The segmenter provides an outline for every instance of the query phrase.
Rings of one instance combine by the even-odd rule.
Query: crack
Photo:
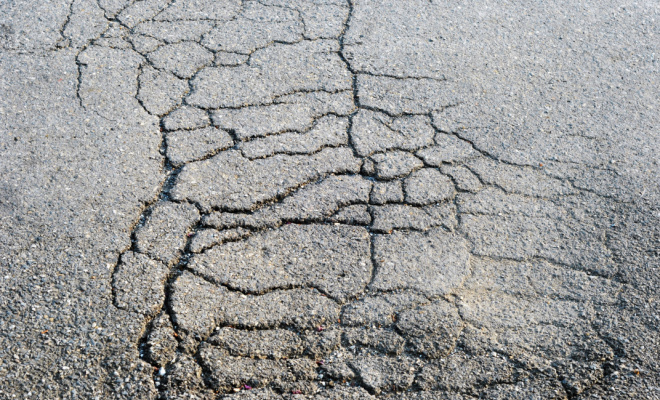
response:
[[[263,50],[277,44],[290,45],[301,43],[306,40],[302,36],[297,40],[291,41],[277,40],[273,40],[262,46],[256,48],[249,51],[247,60],[240,65],[246,65],[252,67],[252,58],[258,51]]]
[[[287,151],[275,151],[271,154],[262,156],[252,157],[246,156],[243,149],[239,149],[243,157],[251,161],[258,160],[262,160],[274,157],[278,155],[299,156],[305,155],[306,156],[312,156],[320,153],[327,149],[351,148],[344,143],[336,145],[332,144],[325,144],[318,146],[316,150],[308,151],[303,150],[301,151],[285,150]]]
[[[354,144],[353,133],[353,120],[358,111],[359,111],[360,105],[359,93],[357,85],[357,76],[349,61],[345,55],[345,37],[350,27],[350,23],[354,12],[354,7],[353,0],[346,0],[348,4],[348,13],[343,25],[338,41],[339,41],[339,50],[337,54],[345,65],[347,69],[352,75],[351,87],[353,98],[353,102],[356,108],[354,112],[349,115],[347,133],[349,144],[353,150],[354,156],[359,157],[360,156]]]
[[[265,7],[280,8],[278,9],[289,10],[295,12],[299,21],[303,24],[303,27],[306,27],[305,22],[299,9],[289,6],[284,5],[268,4],[261,0],[256,0],[256,4],[260,4]],[[254,19],[250,19],[244,16],[242,17],[245,18],[251,21],[255,22],[259,22],[259,20]],[[276,21],[279,22],[281,21]]]
[[[461,135],[460,131],[447,132],[442,130],[436,126],[431,115],[431,123],[437,132],[454,136],[467,143],[477,152],[483,156],[499,163],[520,168],[530,168],[540,172],[549,178],[557,180],[566,183],[572,188],[579,192],[592,194],[605,199],[624,204],[633,204],[633,200],[627,201],[619,199],[614,195],[607,195],[593,189],[579,185],[574,178],[553,174],[546,169],[542,165],[528,164],[520,164],[501,159],[476,145],[474,142]],[[505,189],[496,184],[486,184],[479,174],[466,165],[479,179],[482,184],[495,186],[508,193],[515,193]],[[618,171],[608,168],[596,168],[591,165],[580,163],[573,163],[597,170],[609,171],[618,174]],[[563,162],[553,160],[552,162],[563,164]]]
[[[347,171],[341,171],[336,173],[325,173],[320,175],[298,183],[292,186],[286,190],[276,194],[269,198],[255,203],[249,208],[245,208],[226,206],[214,206],[204,207],[204,213],[207,214],[213,212],[242,213],[249,213],[254,212],[269,205],[281,202],[292,194],[310,184],[316,183],[330,176],[347,176],[360,175],[358,174],[354,174]],[[337,148],[344,148],[344,146],[340,146]]]
[[[129,250],[137,251],[137,241],[136,234],[138,229],[144,224],[151,212],[153,205],[160,201],[169,201],[169,192],[182,168],[175,168],[167,157],[167,147],[166,132],[163,128],[161,118],[161,139],[160,152],[162,156],[161,172],[164,176],[157,194],[152,200],[146,203],[131,231],[131,246]],[[137,344],[141,359],[155,367],[157,366],[150,362],[142,350],[152,332],[154,319],[161,313],[166,313],[171,322],[175,327],[170,308],[172,283],[180,273],[179,264],[187,261],[187,254],[180,255],[179,260],[174,267],[170,267],[164,288],[165,298],[159,310],[152,316],[146,318],[146,327],[144,332]],[[151,114],[139,98],[140,88],[140,79],[145,63],[150,64],[149,60],[143,57],[144,62],[139,66],[136,78],[136,87],[135,98],[146,113]],[[156,386],[159,392],[159,398],[163,397],[164,384],[161,382]],[[80,95],[80,85],[82,81],[82,73],[79,73],[78,97],[82,105],[82,99]],[[111,274],[113,287],[116,277],[117,267],[116,265]],[[117,307],[116,293],[113,289],[113,304]],[[134,44],[129,41],[132,48],[137,54],[142,54],[135,49]],[[155,385],[158,370],[155,371],[153,377]],[[118,262],[127,250],[124,250],[118,258]],[[79,65],[79,71],[81,64],[77,55],[76,60]],[[190,240],[190,236],[186,244],[188,247]]]
[[[550,178],[562,180],[549,174],[541,165],[520,164],[501,159],[476,145],[473,141],[463,136],[460,131],[445,131],[437,126],[433,117],[432,113],[428,114],[431,122],[431,126],[435,129],[436,132],[453,136],[470,145],[473,150],[485,157],[497,162],[504,164],[521,168],[530,168],[541,172]],[[453,105],[447,107],[453,107]]]
[[[61,40],[55,45],[59,48],[62,49],[66,48],[70,46],[71,40],[66,36],[65,31],[71,21],[74,12],[73,7],[76,0],[71,0],[66,18],[64,22],[58,30],[61,37]]]
[[[110,20],[114,17],[112,16],[110,16],[110,14],[108,10],[101,5],[101,0],[95,0],[97,6],[102,12],[103,10],[104,18],[109,21]]]
[[[173,5],[177,0],[169,0],[162,8],[152,15],[147,17],[141,17],[139,20],[135,21],[133,26],[127,28],[132,29],[141,23],[150,20],[154,20],[167,9]],[[137,0],[128,5],[121,10],[121,11],[116,14],[119,15],[129,7],[139,2],[147,1],[149,0]]]
[[[302,136],[317,128],[320,120],[326,117],[333,116],[340,118],[347,118],[347,116],[333,112],[321,113],[310,118],[312,122],[302,129],[286,128],[279,131],[266,132],[265,134],[238,138],[236,131],[232,128],[226,128],[215,124],[216,128],[225,130],[232,135],[236,144],[244,143],[248,143],[262,139],[281,135],[290,133]],[[284,151],[276,154],[283,154],[296,155],[296,153]],[[252,159],[271,157],[273,155],[266,155],[266,156],[251,158]],[[279,104],[300,104],[298,103],[275,103],[272,105]],[[342,145],[346,145],[349,143],[344,143],[333,147],[341,147]],[[209,117],[212,121],[211,111],[209,109]],[[250,158],[244,155],[243,155],[244,158]],[[311,153],[303,153],[307,155]],[[194,128],[194,130],[199,128]]]
[[[116,19],[116,16],[120,14],[125,10],[136,3],[136,2],[141,0],[132,0],[128,2],[116,12],[114,16],[109,17],[105,17],[110,21],[115,21],[119,23],[122,23]],[[105,12],[106,10],[102,7],[99,4],[99,8]],[[96,0],[98,4],[100,0]]]
[[[210,250],[219,246],[229,243],[234,243],[249,239],[253,235],[254,231],[247,228],[239,228],[241,229],[245,229],[249,231],[244,233],[239,236],[240,237],[234,238],[224,238],[220,241],[213,243],[203,247],[198,251],[194,252],[188,249],[185,251],[194,255],[204,255]],[[216,229],[214,228],[200,228],[201,230],[206,229]],[[239,229],[237,228],[229,228],[232,229]],[[222,231],[221,229],[217,231]]]
[[[277,229],[284,225],[291,224],[301,225],[354,226],[363,227],[369,231],[372,229],[368,226],[363,224],[354,224],[334,222],[328,219],[333,217],[336,213],[345,208],[356,205],[369,205],[365,202],[357,200],[344,203],[337,203],[337,208],[330,210],[325,216],[313,217],[315,216],[292,218],[285,218],[279,217],[276,210],[271,210],[270,207],[282,204],[281,202],[275,203],[271,203],[261,208],[243,213],[230,211],[221,213],[257,218],[262,217],[262,220],[255,220],[254,224],[238,222],[229,226],[220,227],[208,222],[206,218],[210,216],[214,212],[203,214],[202,221],[202,227],[207,229],[212,228],[221,232],[226,230],[239,229],[246,229],[252,232],[260,232],[270,230]],[[209,247],[214,247],[222,243],[240,241],[247,239],[247,237],[234,240],[228,240],[215,244]],[[198,253],[203,254],[207,249]],[[349,175],[336,175],[339,176],[351,176]],[[306,186],[299,189],[298,190],[304,189]],[[287,196],[284,200],[292,196]]]
[[[252,297],[256,298],[273,293],[291,291],[301,289],[312,289],[317,291],[322,295],[333,301],[339,306],[346,304],[346,301],[343,300],[334,296],[318,285],[310,284],[290,284],[274,286],[265,289],[257,290],[252,290],[233,285],[227,282],[223,282],[210,275],[198,271],[187,266],[187,262],[195,255],[191,255],[186,261],[186,264],[181,266],[181,272],[185,271],[193,274],[206,282],[216,286],[225,288],[230,292]],[[354,295],[350,300],[354,300],[359,294]],[[273,329],[271,328],[263,328],[266,329]],[[248,327],[244,329],[250,329]]]
[[[514,258],[502,256],[488,255],[477,254],[470,251],[471,255],[478,258],[484,258],[499,261],[505,261],[518,263],[529,262],[544,262],[551,265],[556,268],[561,268],[581,272],[590,277],[602,279],[619,284],[625,284],[625,282],[619,281],[615,273],[615,275],[600,274],[595,271],[584,269],[574,265],[565,263],[551,258],[537,255],[519,258]]]
[[[364,110],[376,112],[383,114],[389,117],[394,119],[406,117],[424,116],[428,116],[428,112],[418,112],[420,113],[408,112],[394,113],[390,111],[380,108],[373,106],[368,106],[363,104],[359,104],[359,109]],[[389,125],[390,123],[380,122],[384,125],[393,130]],[[445,109],[454,106],[450,104],[441,108],[441,109]]]
[[[496,188],[500,190],[504,193],[508,195],[514,195],[529,199],[544,200],[550,202],[556,201],[556,197],[549,197],[538,195],[531,195],[521,192],[508,189],[502,186],[498,183],[491,182],[487,181],[483,178],[482,174],[475,170],[472,166],[464,164],[460,164],[472,173],[479,181],[484,187],[492,187]]]
[[[565,177],[556,177],[556,179],[566,182],[573,188],[580,192],[584,193],[588,193],[596,196],[600,198],[606,199],[615,203],[624,204],[633,204],[635,203],[634,199],[628,200],[623,200],[619,198],[613,194],[612,195],[604,194],[600,191],[583,186],[578,183],[575,178]],[[616,172],[618,176],[618,172],[614,171]],[[548,175],[552,177],[549,173]]]
[[[444,76],[440,78],[436,77],[420,76],[406,76],[390,74],[377,73],[373,73],[368,71],[363,71],[361,70],[353,72],[357,75],[364,75],[376,77],[381,77],[404,81],[409,80],[414,80],[425,81],[427,80],[439,82],[449,82],[451,81]]]
[[[370,251],[371,273],[370,278],[368,283],[365,288],[370,291],[372,286],[378,273],[377,268],[377,262],[375,252],[375,241],[374,234],[370,229],[369,233],[370,241]],[[373,211],[370,209],[368,210],[371,215],[372,222],[374,220]]]
[[[95,39],[93,39],[79,50],[75,57],[75,62],[77,66],[76,86],[75,91],[79,106],[84,110],[88,112],[92,113],[105,120],[111,122],[118,122],[115,120],[113,120],[103,115],[97,110],[87,107],[81,94],[81,90],[83,83],[83,69],[87,68],[87,64],[82,63],[79,58],[80,54],[87,49],[88,45]]]
[[[141,79],[144,72],[144,65],[149,61],[144,56],[145,62],[138,67],[138,71],[136,79],[136,87],[135,98],[144,111],[148,114],[154,116],[159,116],[152,113],[148,110],[141,97],[140,94],[142,88]],[[131,46],[134,45],[130,42]]]
[[[205,107],[186,102],[185,104],[192,107],[207,111],[238,110],[249,108],[264,107],[283,104],[287,104],[296,105],[301,103],[294,101],[277,101],[284,97],[299,95],[320,93],[333,94],[338,94],[351,91],[346,89],[331,90],[327,90],[323,88],[316,88],[314,89],[299,89],[284,93],[271,95],[271,101],[258,103],[248,103],[237,106]],[[335,114],[341,116],[349,116],[330,112],[327,114]],[[234,68],[224,66],[222,68]],[[190,83],[194,77],[193,77],[189,79]],[[190,93],[191,95],[194,91],[192,89]]]
[[[89,39],[76,53],[75,58],[75,62],[77,66],[77,82],[75,91],[80,107],[89,112],[91,112],[108,121],[113,122],[118,122],[103,115],[97,110],[90,109],[85,105],[81,90],[83,82],[83,69],[88,67],[87,65],[80,61],[80,55],[98,40],[103,37],[111,28],[113,22],[124,28],[130,33],[132,29],[118,20],[114,19],[110,19],[105,16],[106,11],[98,4],[100,10],[102,10],[107,21],[107,27],[95,37]],[[144,63],[149,61],[139,52],[135,48],[134,44],[129,40],[125,40],[125,41],[135,53],[141,56],[143,61],[138,67],[138,73],[136,76],[136,91],[134,96],[145,112],[151,115],[138,97],[140,85],[139,79]],[[130,5],[129,3],[124,9]],[[73,1],[71,6],[73,8]]]
[[[84,101],[81,95],[81,89],[83,82],[83,68],[87,68],[87,65],[80,62],[77,54],[75,61],[77,66],[77,76],[76,93],[76,97],[78,101],[80,107],[87,110],[86,105],[85,107]]]

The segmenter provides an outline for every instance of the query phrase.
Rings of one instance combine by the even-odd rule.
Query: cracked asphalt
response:
[[[660,5],[652,1],[625,3],[603,0],[596,5],[567,0],[541,2],[397,0],[13,0],[0,2],[0,399],[452,399],[660,399]]]

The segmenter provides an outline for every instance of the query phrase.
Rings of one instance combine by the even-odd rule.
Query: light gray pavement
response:
[[[634,3],[557,1],[539,3],[335,0],[76,0],[66,3],[16,0],[0,2],[0,399],[84,399],[660,399],[660,64],[660,5],[652,1]]]

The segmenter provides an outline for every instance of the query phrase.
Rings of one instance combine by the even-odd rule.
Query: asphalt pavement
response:
[[[574,0],[541,2],[402,0],[73,0],[64,2],[13,0],[0,2],[0,399],[517,399],[660,399],[660,5],[655,1],[582,3]]]

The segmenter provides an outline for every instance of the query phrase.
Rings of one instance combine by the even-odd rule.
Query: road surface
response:
[[[582,3],[574,0],[541,2],[403,0],[76,0],[65,2],[13,0],[0,3],[0,399],[87,399],[656,399],[660,398],[660,156],[660,6],[655,1]]]

